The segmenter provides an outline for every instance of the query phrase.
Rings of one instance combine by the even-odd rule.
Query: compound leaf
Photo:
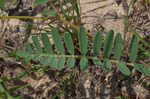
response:
[[[124,62],[119,61],[117,64],[118,67],[121,72],[125,75],[129,76],[131,73],[128,67],[126,66]]]
[[[102,38],[102,33],[101,32],[97,32],[95,38],[94,39],[94,43],[93,48],[94,56],[98,56],[100,49]]]
[[[104,56],[105,58],[109,58],[110,55],[112,50],[113,40],[114,33],[113,30],[110,30],[107,34],[105,39],[104,42]]]
[[[118,32],[115,38],[114,45],[114,57],[119,60],[121,56],[122,48],[123,48],[122,45],[122,40],[120,32],[119,34]]]

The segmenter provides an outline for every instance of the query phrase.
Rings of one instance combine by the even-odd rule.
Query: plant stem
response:
[[[47,56],[58,57],[56,58],[61,57],[63,57],[61,56],[68,58],[69,57],[78,58],[82,58],[84,56],[80,55],[51,55],[43,54],[40,56]],[[91,60],[96,59],[104,61],[105,59],[104,58],[100,58],[93,56],[86,56],[87,59]],[[118,63],[118,60],[113,59],[109,59],[111,63]],[[135,65],[132,63],[125,62],[126,65],[134,67],[133,66]]]
[[[29,16],[0,16],[0,19],[35,19],[46,20],[50,19],[47,17],[41,17]]]

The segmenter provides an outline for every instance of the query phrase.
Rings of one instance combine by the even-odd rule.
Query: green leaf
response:
[[[120,96],[115,97],[118,99],[122,99],[122,97]]]
[[[102,38],[102,33],[101,32],[97,32],[95,37],[94,42],[93,48],[94,56],[98,56],[100,50]]]
[[[103,66],[103,63],[98,59],[93,59],[93,63],[96,65],[101,66]]]
[[[37,37],[38,36],[32,36],[32,39],[34,46],[36,49],[38,53],[42,53],[42,47],[41,49],[40,43]]]
[[[103,64],[105,70],[111,70],[112,66],[109,60],[105,60],[104,62],[104,66]]]
[[[9,58],[10,57],[14,57],[19,58],[17,57],[16,56],[16,51],[12,51],[8,53]]]
[[[121,72],[125,75],[129,76],[131,73],[128,67],[126,66],[124,62],[119,61],[117,64],[118,67]]]
[[[105,39],[104,42],[104,56],[105,58],[109,58],[112,50],[113,40],[114,34],[113,30],[110,30],[107,34]]]
[[[79,64],[80,64],[80,69],[84,72],[86,72],[88,67],[88,59],[86,57],[82,57]]]
[[[63,44],[62,43],[61,38],[59,34],[57,29],[53,28],[52,28],[51,32],[54,43],[55,44],[58,51],[62,54],[64,54],[65,53]]]
[[[64,68],[65,61],[65,57],[63,56],[61,56],[58,60],[57,66],[56,69],[61,70]]]
[[[46,3],[51,0],[35,0],[34,3],[35,4],[41,4]]]
[[[85,29],[82,25],[80,28],[80,32],[78,34],[79,44],[81,53],[83,54],[81,55],[86,55],[87,51],[87,44],[88,44],[85,32]]]
[[[44,15],[48,15],[55,16],[56,14],[57,13],[53,10],[43,10],[42,13]]]
[[[135,69],[142,73],[144,73],[146,75],[150,76],[150,69],[146,66],[142,64],[134,64]]]
[[[114,56],[118,61],[120,59],[123,46],[122,45],[122,40],[120,32],[119,34],[118,32],[115,38],[114,45]]]
[[[67,66],[70,67],[74,67],[75,63],[75,59],[73,57],[69,57],[67,60]]]
[[[67,31],[64,36],[64,39],[67,49],[71,55],[74,54],[74,47],[73,42],[71,36]]]
[[[30,44],[28,43],[26,43],[25,46],[26,53],[27,52],[30,54],[32,54],[32,49]]]
[[[17,53],[16,54],[17,56],[25,58],[29,56],[30,54],[24,51],[20,50],[19,50],[15,52]]]
[[[0,84],[0,92],[5,92],[5,90],[1,83]]]
[[[40,61],[41,57],[38,53],[37,55],[35,55],[32,57],[33,61],[37,62]]]
[[[16,51],[16,55],[20,57],[24,58],[24,61],[27,65],[33,57],[32,54],[26,52],[21,50],[17,50],[19,51]]]
[[[7,1],[9,0],[0,0],[0,8],[6,9],[5,8],[5,3],[9,2]]]
[[[40,60],[41,63],[47,65],[51,64],[52,62],[53,57],[49,56],[45,56],[47,57],[44,57],[41,59]]]
[[[54,56],[45,56],[47,57],[40,58],[40,62],[45,65],[49,65],[51,67],[56,67],[57,69],[58,62],[58,58]]]
[[[58,61],[59,60],[55,57],[52,57],[51,64],[48,64],[52,67],[57,67]]]
[[[130,62],[134,63],[134,62],[136,59],[137,54],[138,50],[138,40],[136,36],[134,35],[133,35],[130,45]]]
[[[41,39],[45,49],[46,53],[51,54],[53,54],[53,52],[51,44],[49,38],[47,34],[41,34]]]
[[[0,92],[5,93],[7,97],[7,99],[14,99],[12,96],[11,97],[7,90],[3,87],[1,83],[0,84]]]

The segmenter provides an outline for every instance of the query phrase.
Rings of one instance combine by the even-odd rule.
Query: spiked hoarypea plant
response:
[[[74,67],[77,58],[80,59],[79,65],[81,70],[86,73],[88,66],[88,60],[92,60],[95,65],[98,66],[102,66],[107,70],[111,70],[113,62],[116,63],[117,68],[124,74],[128,76],[131,74],[130,70],[127,66],[126,62],[120,59],[123,51],[123,46],[122,41],[123,41],[120,33],[117,33],[115,37],[114,38],[114,34],[113,30],[111,30],[107,33],[105,38],[104,41],[104,49],[103,54],[104,52],[104,58],[100,57],[99,56],[101,46],[102,38],[102,34],[101,32],[97,32],[95,37],[93,41],[93,50],[91,54],[89,54],[93,56],[89,56],[87,55],[88,47],[88,39],[86,35],[85,28],[81,25],[78,35],[78,39],[80,51],[81,55],[76,55],[75,50],[75,46],[70,33],[66,32],[64,34],[64,39],[62,40],[57,29],[52,27],[51,32],[52,37],[55,47],[52,47],[52,45],[47,34],[44,33],[40,35],[40,41],[41,39],[42,43],[41,45],[40,43],[37,36],[32,36],[33,45],[34,45],[32,49],[30,44],[26,44],[25,47],[26,50],[19,50],[15,53],[19,56],[23,58],[28,62],[33,61],[37,61],[44,65],[61,70],[66,67]],[[147,75],[150,75],[150,71],[148,67],[144,66],[143,64],[139,64],[135,63],[136,58],[138,50],[138,41],[137,36],[133,35],[130,45],[129,51],[130,55],[129,58],[130,62],[136,70]],[[113,51],[115,62],[113,61],[111,60],[110,56]],[[113,48],[115,50],[112,50],[112,46]],[[64,44],[61,42],[64,41]],[[65,49],[66,46],[66,51]],[[57,50],[54,49],[56,48]]]
[[[41,64],[61,70],[66,67],[74,67],[76,62],[78,58],[80,60],[79,64],[80,68],[83,72],[87,72],[88,64],[89,60],[92,60],[94,65],[98,66],[102,66],[107,70],[111,70],[112,66],[112,63],[116,63],[116,65],[120,71],[124,74],[129,76],[131,74],[130,69],[126,66],[128,65],[132,65],[138,71],[147,75],[150,75],[150,71],[148,67],[144,66],[143,64],[139,64],[135,63],[139,45],[138,43],[138,39],[136,35],[133,35],[130,45],[129,52],[127,53],[130,53],[129,58],[130,63],[127,64],[127,62],[121,59],[121,57],[123,53],[123,41],[120,33],[118,33],[114,38],[114,34],[113,30],[111,30],[107,33],[105,38],[104,39],[104,46],[101,47],[102,39],[102,34],[101,32],[97,32],[92,43],[93,43],[92,52],[89,54],[87,54],[89,46],[90,45],[87,44],[92,42],[88,42],[88,37],[86,36],[85,29],[82,25],[79,30],[73,25],[77,22],[74,19],[74,24],[68,24],[66,25],[71,25],[73,29],[78,30],[76,31],[73,30],[73,32],[79,32],[77,36],[79,45],[80,53],[81,54],[75,53],[77,52],[75,48],[78,47],[74,41],[73,42],[72,37],[76,37],[70,31],[67,27],[63,27],[64,31],[68,31],[64,33],[64,39],[62,39],[58,32],[59,30],[53,27],[51,27],[51,34],[53,42],[55,47],[52,47],[52,45],[50,41],[48,35],[50,34],[43,33],[41,34],[39,39],[37,36],[32,36],[33,45],[33,49],[29,43],[25,44],[25,50],[19,50],[15,53],[19,56],[25,59],[26,62],[34,61],[39,62]],[[60,7],[64,18],[63,20],[62,17],[55,7],[51,6],[54,10],[45,10],[42,12],[43,14],[58,15],[61,21],[62,21],[65,23],[67,23],[72,20],[72,17],[70,17],[70,13],[68,11],[68,14],[60,3]],[[73,8],[76,13],[76,14],[71,16],[75,16],[77,15],[77,18],[81,18],[80,17],[79,9],[77,3],[77,2],[73,0],[71,3]],[[34,4],[40,5],[38,4],[48,3],[49,1],[50,5],[54,0],[34,0]],[[99,57],[100,50],[102,47],[104,48],[103,53],[103,57]],[[115,60],[112,60],[110,57],[111,54],[115,54],[114,55]],[[39,40],[41,40],[42,44],[41,44]],[[64,22],[66,19],[67,21]]]

